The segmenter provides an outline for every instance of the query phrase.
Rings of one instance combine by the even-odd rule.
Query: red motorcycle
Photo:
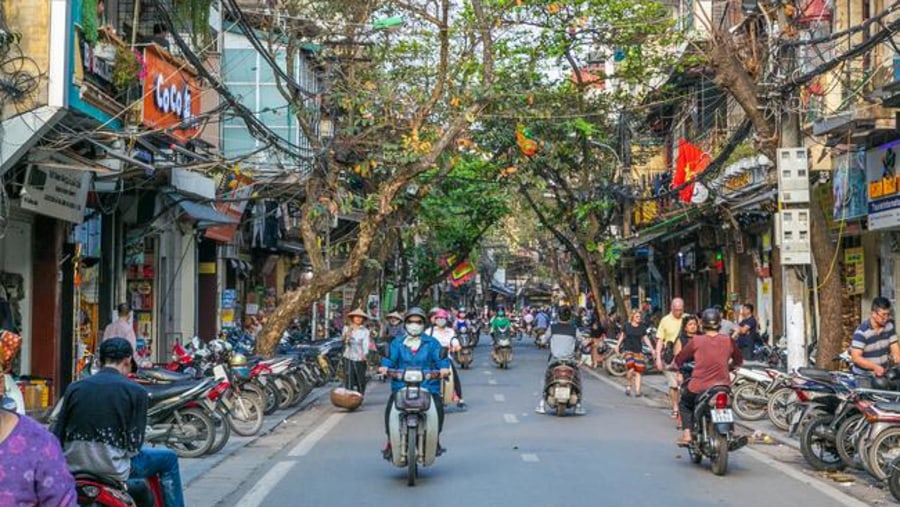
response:
[[[164,507],[161,483],[157,475],[145,480],[140,485],[134,480],[129,486],[89,474],[79,474],[75,477],[78,506],[95,507]]]

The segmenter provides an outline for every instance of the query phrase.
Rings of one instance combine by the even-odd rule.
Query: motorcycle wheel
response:
[[[689,446],[688,451],[689,455],[692,462],[692,463],[696,464],[700,464],[702,461],[703,455],[696,450],[690,447]]]
[[[876,479],[883,482],[888,477],[890,464],[900,456],[900,427],[891,427],[877,434],[869,449],[867,465],[869,470]]]
[[[407,430],[407,478],[408,486],[415,486],[417,475],[417,454],[416,447],[417,435],[415,431]]]
[[[265,395],[265,404],[264,415],[270,415],[280,408],[279,402],[280,396],[277,388],[272,381],[268,381],[263,387]]]
[[[565,416],[566,410],[566,406],[560,403],[559,402],[556,406],[556,416],[561,417]]]
[[[864,429],[866,422],[862,414],[856,414],[846,418],[840,425],[836,433],[835,440],[836,448],[844,465],[851,468],[860,468],[860,464],[856,459],[857,451],[857,440],[859,435]]]
[[[264,408],[260,399],[247,393],[242,393],[233,397],[233,408],[231,412],[228,416],[228,422],[234,432],[241,436],[252,436],[257,434],[262,428]]]
[[[900,459],[895,459],[892,463],[890,473],[888,480],[888,487],[894,499],[900,501]]]
[[[767,406],[763,403],[755,402],[751,397],[765,398],[765,391],[764,387],[756,383],[748,383],[740,386],[733,391],[733,411],[742,419],[748,421],[753,421],[760,420],[766,417],[767,411]]]
[[[604,367],[609,375],[616,377],[622,377],[626,375],[627,371],[623,357],[621,354],[612,354],[606,358],[604,362]]]
[[[796,407],[791,408],[798,400],[794,391],[789,388],[781,388],[771,396],[767,405],[767,414],[772,423],[777,427],[783,431],[788,431],[790,427],[790,419]]]
[[[278,404],[280,409],[289,407],[294,397],[294,389],[290,382],[284,379],[278,379],[281,381],[273,381],[274,384],[279,393]]]
[[[198,408],[190,408],[182,410],[177,410],[170,420],[174,427],[172,434],[193,434],[195,438],[185,442],[166,442],[167,447],[173,449],[180,458],[198,458],[207,453],[214,443],[216,434],[215,424],[211,417]]]
[[[231,427],[226,418],[225,414],[218,409],[212,416],[215,423],[216,431],[216,437],[212,446],[209,450],[207,454],[215,454],[222,450],[230,438],[231,432]]]
[[[293,394],[288,403],[288,407],[294,407],[300,403],[305,395],[302,391],[303,389],[300,383],[299,373],[291,373],[284,376],[284,381],[290,384],[293,391]]]
[[[719,434],[715,434],[713,443],[714,447],[714,457],[711,461],[711,468],[713,473],[718,476],[722,476],[727,473],[728,461],[728,442],[726,436]]]
[[[831,415],[820,415],[808,422],[804,427],[800,435],[800,449],[803,456],[813,469],[820,471],[836,471],[844,469],[844,465],[838,452],[834,437],[829,435],[829,426],[835,418]]]

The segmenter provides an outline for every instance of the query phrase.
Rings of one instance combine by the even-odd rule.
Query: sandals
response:
[[[631,391],[630,386],[626,386],[625,391],[626,396],[630,397],[631,395]]]
[[[676,419],[679,417],[679,413],[677,410],[673,410],[671,413],[670,417],[674,419]]]

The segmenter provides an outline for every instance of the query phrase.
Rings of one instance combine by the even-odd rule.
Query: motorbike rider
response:
[[[61,409],[52,430],[60,441],[70,471],[75,475],[86,473],[120,483],[129,482],[129,486],[143,485],[143,479],[158,475],[162,486],[165,507],[184,507],[184,500],[177,455],[173,450],[161,448],[142,448],[147,425],[148,393],[144,388],[125,377],[131,370],[133,348],[127,339],[115,337],[103,341],[98,349],[101,369],[98,373],[69,385],[64,395]]]
[[[546,413],[545,398],[548,381],[553,367],[561,363],[576,364],[578,345],[577,327],[571,322],[573,316],[571,309],[567,306],[562,306],[558,311],[559,322],[551,325],[547,330],[544,337],[545,342],[549,344],[550,352],[544,378],[544,383],[541,393],[541,400],[535,412]],[[585,414],[580,400],[575,409],[575,413],[579,415]],[[575,384],[581,385],[580,371],[575,367]]]
[[[411,367],[420,368],[424,370],[440,370],[442,377],[450,373],[450,362],[442,353],[442,346],[436,339],[424,333],[428,317],[422,309],[415,307],[407,311],[404,320],[404,332],[391,342],[388,356],[383,358],[378,372],[383,375],[390,369],[402,370]],[[442,432],[444,415],[440,384],[441,379],[425,379],[421,386],[431,394],[438,414],[438,432]],[[385,409],[385,433],[389,433],[389,418],[396,393],[405,385],[401,379],[393,379],[391,383],[391,393]],[[382,452],[384,458],[390,461],[392,452],[389,439]],[[445,450],[438,442],[438,455],[442,454]]]
[[[456,333],[452,327],[448,326],[448,319],[449,315],[446,310],[440,309],[434,314],[434,325],[425,331],[426,334],[431,336],[437,340],[448,353],[456,354],[460,351],[461,345]],[[453,360],[449,362],[453,374],[454,392],[457,398],[457,408],[461,410],[466,410],[467,406],[463,399],[461,387],[461,380]]]
[[[500,328],[504,328],[508,330],[511,326],[510,322],[503,307],[499,307],[495,315],[491,320],[489,326],[492,337],[496,340],[496,336]]]
[[[712,386],[731,386],[730,369],[742,366],[743,358],[740,350],[730,336],[720,333],[722,314],[716,308],[708,308],[702,312],[700,320],[703,333],[692,338],[676,356],[674,363],[679,370],[685,363],[693,360],[695,364],[690,379],[682,385],[680,401],[680,412],[682,419],[682,437],[676,442],[680,445],[688,445],[691,441],[691,434],[696,398]]]
[[[538,336],[543,336],[550,325],[550,318],[548,313],[546,309],[541,308],[535,316],[534,324],[535,332]]]

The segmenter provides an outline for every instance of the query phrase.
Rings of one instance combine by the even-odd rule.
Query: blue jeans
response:
[[[172,450],[164,448],[153,448],[143,447],[139,454],[133,457],[131,461],[131,479],[146,479],[158,474],[163,494],[163,502],[166,507],[184,507],[184,499],[177,454]]]

